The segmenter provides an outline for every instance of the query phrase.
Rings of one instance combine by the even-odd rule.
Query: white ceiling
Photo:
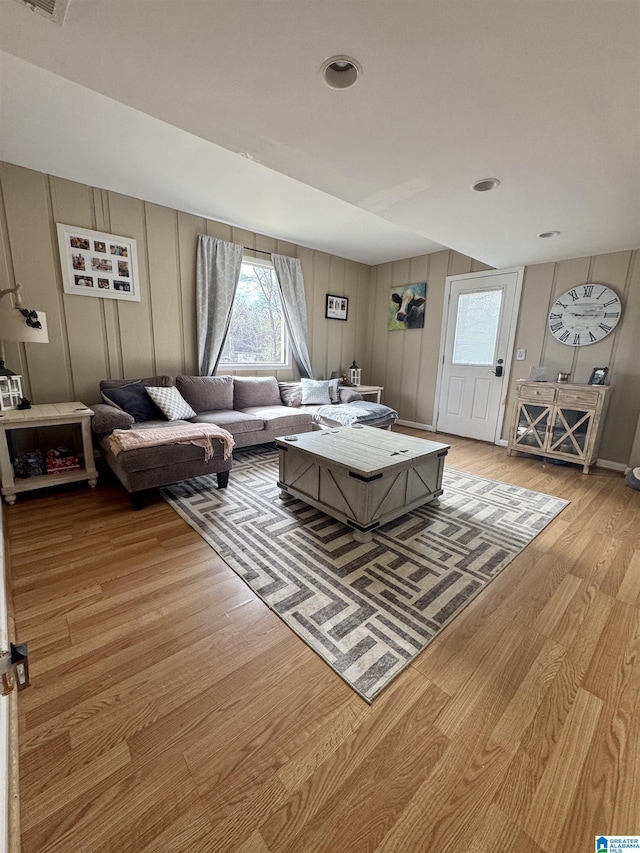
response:
[[[0,0],[1,159],[124,193],[372,264],[425,253],[447,246],[499,268],[640,247],[640,2],[619,0],[269,0],[72,0],[62,28],[11,0]],[[364,72],[353,88],[337,92],[324,85],[319,72],[324,59],[342,52],[357,58]],[[492,193],[473,193],[468,185],[482,177],[498,177],[502,184]],[[541,240],[538,232],[560,230],[555,240]]]

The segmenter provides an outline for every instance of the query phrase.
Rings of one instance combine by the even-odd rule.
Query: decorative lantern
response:
[[[354,360],[348,372],[349,382],[354,386],[359,386],[361,383],[361,369],[359,368]]]
[[[22,377],[14,373],[4,366],[4,361],[0,360],[0,411],[17,408],[23,395],[22,388]]]

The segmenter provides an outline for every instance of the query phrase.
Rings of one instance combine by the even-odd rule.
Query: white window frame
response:
[[[249,362],[235,363],[222,361],[222,356],[218,366],[218,370],[247,371],[252,372],[266,370],[291,370],[293,364],[290,338],[284,314],[284,306],[282,306],[282,323],[284,339],[284,361],[271,363],[263,362]],[[261,267],[273,270],[275,275],[273,264],[270,260],[257,259],[252,257],[243,255],[242,260],[242,264],[257,267]]]

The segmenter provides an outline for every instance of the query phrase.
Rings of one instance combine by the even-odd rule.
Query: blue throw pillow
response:
[[[130,414],[137,423],[152,420],[165,419],[163,414],[149,396],[145,386],[138,382],[128,385],[106,389],[102,391],[102,395],[106,402]]]

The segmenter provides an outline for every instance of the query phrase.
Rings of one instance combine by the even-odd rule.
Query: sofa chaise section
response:
[[[191,444],[175,444],[126,450],[115,456],[107,439],[114,429],[143,429],[172,426],[189,423],[186,421],[166,421],[158,411],[158,417],[152,420],[136,422],[132,415],[109,404],[98,404],[93,407],[95,413],[92,424],[102,456],[129,494],[134,509],[140,509],[143,503],[142,493],[147,490],[172,484],[181,480],[208,474],[216,474],[218,488],[224,488],[228,485],[229,473],[232,466],[232,458],[224,459],[224,446],[218,441],[213,441],[213,457],[205,461],[202,448]],[[164,387],[174,385],[170,376],[157,376],[136,380],[103,380],[100,384],[101,392],[134,385]]]

